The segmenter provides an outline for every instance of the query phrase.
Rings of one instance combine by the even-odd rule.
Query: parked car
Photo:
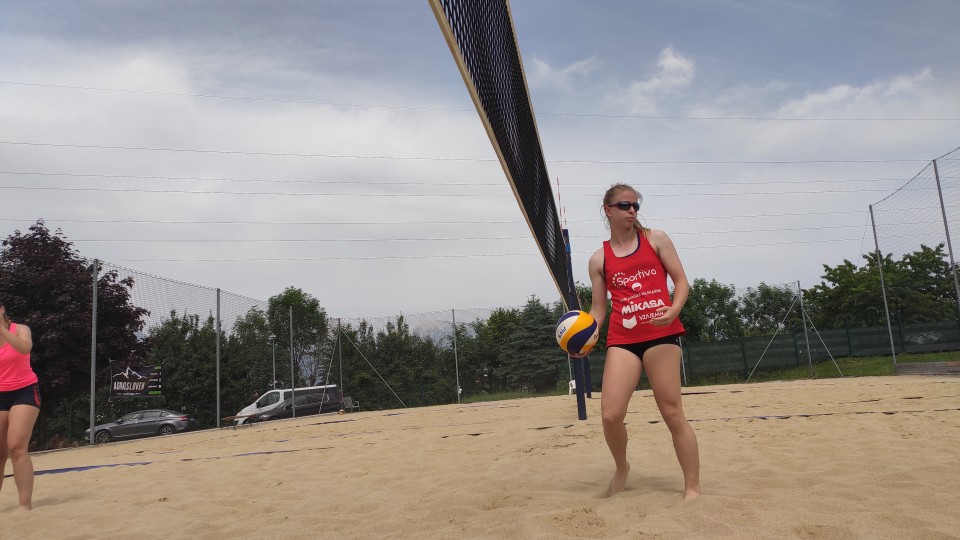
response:
[[[260,413],[274,410],[285,401],[293,397],[294,393],[298,396],[313,394],[335,395],[334,400],[341,401],[339,388],[334,384],[329,385],[321,385],[291,389],[274,389],[266,392],[255,401],[241,409],[233,418],[234,425],[240,425],[252,421],[258,420]]]
[[[312,393],[297,396],[281,402],[275,406],[258,413],[254,419],[256,421],[265,421],[293,417],[295,401],[296,405],[296,416],[298,417],[326,412],[339,412],[343,407],[343,402],[339,392],[316,394]]]
[[[93,430],[95,442],[100,444],[116,440],[131,439],[159,435],[166,435],[196,429],[197,423],[194,416],[180,412],[162,409],[151,409],[138,411],[127,414],[113,422],[95,426]],[[90,433],[89,428],[85,433],[85,438],[89,439]]]

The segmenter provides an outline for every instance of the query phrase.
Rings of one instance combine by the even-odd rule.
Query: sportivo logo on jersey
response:
[[[611,281],[614,286],[618,288],[631,288],[634,290],[639,290],[642,286],[639,280],[643,278],[657,275],[657,270],[656,268],[648,270],[640,270],[635,274],[629,276],[623,272],[618,272],[614,274]]]

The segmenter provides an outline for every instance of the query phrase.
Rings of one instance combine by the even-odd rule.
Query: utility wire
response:
[[[349,192],[335,193],[257,191],[191,190],[161,189],[109,188],[23,186],[0,186],[0,190],[48,191],[69,192],[128,193],[205,195],[284,196],[361,197],[422,197],[431,198],[454,197],[506,197],[513,194],[498,194],[460,193],[447,194],[425,193],[355,193]],[[870,188],[868,189],[833,190],[779,191],[731,192],[656,193],[647,193],[646,197],[702,197],[774,195],[814,195],[848,193],[886,192],[890,189]],[[935,190],[935,187],[906,188],[902,191],[926,191]],[[568,197],[581,198],[585,197],[596,198],[596,195],[568,195]]]
[[[334,225],[343,226],[365,225],[376,226],[419,225],[439,225],[508,224],[527,223],[523,220],[469,220],[447,221],[377,221],[355,222],[329,221],[250,221],[228,220],[141,220],[93,219],[59,219],[49,218],[44,221],[70,223],[103,223],[126,224],[179,224],[202,225],[273,225],[284,226],[289,225],[318,226]],[[708,216],[654,217],[649,221],[672,221],[722,219],[776,218],[802,216],[816,216],[854,214],[865,214],[867,210],[845,210],[841,211],[828,211],[785,213]],[[0,217],[0,221],[27,222],[35,222],[36,218],[14,218]],[[605,221],[601,218],[593,219],[567,220],[576,223],[593,223]],[[926,209],[926,206],[914,209]]]
[[[61,148],[169,152],[230,155],[266,156],[275,157],[309,157],[349,159],[455,162],[498,162],[495,158],[449,157],[409,156],[389,156],[284,152],[247,151],[229,150],[127,146],[113,145],[98,145],[32,142],[22,141],[0,141],[4,145]],[[917,159],[833,160],[764,160],[742,161],[700,161],[656,160],[598,160],[571,159],[567,160],[547,160],[548,163],[583,164],[643,164],[666,165],[732,165],[741,164],[764,165],[779,164],[787,165],[796,164],[828,164],[929,162],[929,160]]]
[[[197,177],[177,176],[68,173],[11,171],[0,171],[3,175],[86,178],[188,181],[213,182],[262,183],[291,184],[328,184],[365,185],[428,186],[432,187],[447,186],[491,186],[502,187],[504,182],[455,182],[391,181],[363,179],[345,180],[260,179],[223,177]],[[690,186],[753,185],[788,184],[835,183],[903,182],[904,178],[861,178],[857,179],[819,179],[744,181],[682,181],[660,182],[638,182],[633,185],[639,187]],[[576,183],[564,183],[564,187],[582,187],[599,188],[598,184]]]
[[[195,93],[108,88],[73,85],[46,84],[17,81],[0,81],[3,85],[102,92],[198,98],[243,101],[330,106],[337,107],[370,108],[420,111],[474,113],[474,109],[456,108],[339,102],[331,102],[312,100],[298,100],[219,95]],[[904,117],[895,118],[873,117],[775,117],[753,116],[707,116],[673,115],[612,114],[598,113],[541,112],[537,116],[542,116],[625,119],[678,120],[707,120],[711,121],[722,120],[747,121],[816,121],[889,122],[916,121],[929,122],[960,121],[960,118]]]
[[[199,239],[195,238],[175,239],[138,238],[128,239],[101,239],[89,238],[71,239],[71,242],[102,243],[277,243],[341,243],[364,242],[461,241],[530,240],[530,235],[522,236],[455,237],[389,238],[344,238],[310,239],[240,239],[236,238],[222,239]],[[813,231],[860,228],[860,225],[840,225],[834,226],[758,229],[694,231],[686,232],[673,232],[670,236],[725,234]],[[940,223],[937,221],[897,223],[888,225],[912,225],[926,223]],[[608,235],[577,235],[576,238],[606,238]]]

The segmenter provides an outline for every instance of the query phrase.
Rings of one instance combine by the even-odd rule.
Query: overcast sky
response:
[[[523,304],[531,294],[552,302],[559,299],[427,1],[66,1],[6,0],[0,17],[0,237],[43,218],[51,229],[60,228],[82,255],[164,277],[264,300],[293,285],[314,295],[332,316],[358,317]],[[867,207],[900,187],[930,162],[960,146],[960,5],[955,0],[812,2],[771,1],[612,1],[514,0],[511,5],[545,156],[571,233],[575,279],[587,284],[587,259],[606,237],[600,209],[601,195],[612,182],[630,182],[642,192],[645,223],[671,234],[690,278],[714,279],[738,288],[800,281],[804,289],[819,283],[824,263],[833,266],[873,249]]]

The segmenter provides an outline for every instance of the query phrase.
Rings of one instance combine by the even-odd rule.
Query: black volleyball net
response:
[[[567,309],[578,309],[579,305],[567,261],[565,244],[546,166],[507,0],[494,0],[479,2],[472,0],[429,0],[432,8],[517,200]]]

